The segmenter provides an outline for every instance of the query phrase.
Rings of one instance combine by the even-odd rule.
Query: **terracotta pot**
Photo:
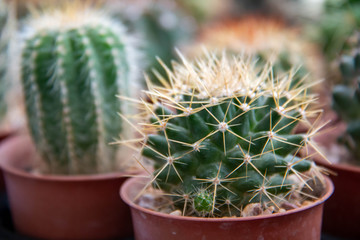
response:
[[[359,205],[360,201],[360,167],[340,164],[331,164],[320,161],[316,162],[320,164],[336,173],[337,175],[330,176],[333,182],[335,189],[333,196],[326,203],[324,211],[323,231],[332,235],[356,240],[360,239],[360,229],[359,225],[360,221],[360,209]]]
[[[9,131],[1,131],[0,129],[0,145],[1,145],[9,138],[13,136],[14,136],[15,132]],[[5,184],[2,170],[0,168],[0,193],[3,192],[5,192]]]
[[[360,230],[359,226],[360,220],[360,209],[359,205],[360,201],[360,167],[356,166],[335,163],[331,164],[326,161],[319,156],[316,156],[314,160],[319,165],[321,165],[335,173],[337,175],[331,175],[330,177],[333,182],[335,189],[333,196],[327,202],[324,209],[323,231],[332,235],[350,239],[360,239]],[[338,137],[343,135],[346,130],[346,124],[343,122],[335,120],[333,124],[330,124],[331,131],[316,138],[317,143],[325,149],[325,154],[329,155],[332,149],[337,143]]]
[[[174,216],[149,210],[136,205],[132,200],[139,192],[143,187],[145,183],[137,178],[133,178],[126,181],[123,185],[120,192],[122,199],[130,206],[133,220],[135,237],[138,240],[166,240],[170,239],[175,240],[197,240],[201,239],[212,240],[226,239],[231,240],[235,239],[240,240],[305,240],[319,240],[321,235],[321,226],[324,201],[330,197],[333,191],[333,185],[327,177],[327,190],[324,196],[314,203],[308,206],[282,213],[264,216],[247,217],[239,218],[206,218]]]
[[[30,137],[15,137],[3,144],[0,149],[1,160],[0,164],[4,172],[10,207],[16,230],[22,234],[37,238],[50,240],[55,239],[63,240],[70,239],[113,239],[132,235],[132,229],[130,211],[126,204],[119,199],[118,190],[126,178],[121,174],[86,175],[80,176],[65,176],[37,175],[26,172],[32,165],[31,161],[35,153]]]

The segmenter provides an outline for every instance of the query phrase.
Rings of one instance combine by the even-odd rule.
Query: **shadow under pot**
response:
[[[120,194],[124,202],[130,206],[133,220],[135,239],[140,240],[181,240],[185,239],[190,240],[196,240],[200,239],[213,240],[225,239],[230,240],[236,239],[247,240],[283,240],[287,239],[298,240],[320,240],[323,208],[324,203],[331,195],[334,189],[331,181],[326,177],[326,190],[322,197],[312,204],[296,209],[270,215],[262,216],[230,218],[209,218],[178,216],[157,212],[144,208],[136,204],[133,200],[144,187],[146,182],[138,178],[133,178],[126,181],[120,190]]]
[[[44,175],[31,173],[36,153],[30,137],[19,136],[11,139],[2,145],[0,149],[0,165],[4,174],[11,212],[15,228],[19,233],[32,237],[49,240],[112,239],[132,236],[132,229],[130,211],[128,207],[118,196],[118,189],[128,176],[135,173],[115,173],[92,175],[65,176],[59,175]]]

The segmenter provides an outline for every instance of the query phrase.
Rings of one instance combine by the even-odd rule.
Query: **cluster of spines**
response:
[[[57,11],[34,19],[29,23],[29,30],[25,33],[21,64],[21,75],[26,103],[29,126],[34,140],[43,157],[47,160],[50,172],[61,174],[72,174],[93,173],[116,170],[117,164],[116,155],[118,148],[108,144],[121,134],[126,134],[121,122],[117,120],[117,112],[129,112],[128,104],[117,100],[115,95],[132,96],[135,87],[134,78],[133,43],[128,39],[127,34],[122,25],[102,15],[94,10],[92,11],[86,8],[73,12],[71,5],[64,8],[62,13]],[[73,17],[74,22],[70,21]]]
[[[153,160],[155,170],[151,175],[148,186],[152,185],[163,190],[166,195],[171,195],[175,206],[182,209],[183,215],[218,216],[231,216],[240,214],[238,210],[253,202],[260,202],[263,206],[272,205],[276,207],[290,195],[301,191],[301,185],[306,185],[319,171],[309,159],[313,154],[306,154],[301,158],[297,156],[300,150],[309,147],[317,148],[311,137],[319,130],[306,120],[306,118],[319,112],[308,110],[308,106],[315,101],[315,96],[306,93],[310,84],[292,84],[292,74],[278,78],[272,77],[270,65],[258,72],[251,60],[247,61],[240,58],[229,59],[225,56],[218,58],[212,54],[206,54],[205,59],[190,63],[180,55],[184,63],[173,66],[174,72],[163,66],[168,74],[169,83],[159,75],[159,80],[164,83],[162,87],[150,85],[147,93],[148,101],[137,101],[143,111],[139,125],[131,124],[144,138],[119,142],[135,148],[134,143],[140,142],[139,152],[144,156]],[[310,125],[308,134],[292,134],[291,131],[298,122],[305,122]]]

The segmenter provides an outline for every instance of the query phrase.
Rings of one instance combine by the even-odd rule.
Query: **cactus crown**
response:
[[[309,111],[308,106],[316,100],[313,95],[307,93],[308,84],[292,85],[292,73],[278,79],[271,74],[272,68],[268,66],[258,69],[253,61],[242,56],[229,59],[224,55],[219,58],[207,52],[204,58],[191,63],[181,56],[183,63],[173,65],[173,72],[166,67],[169,83],[163,77],[158,76],[163,85],[162,87],[149,85],[149,90],[145,92],[150,101],[138,101],[143,112],[137,125],[132,124],[142,136],[139,152],[154,163],[154,171],[147,186],[153,185],[164,191],[166,195],[171,195],[175,207],[182,210],[183,215],[210,216],[238,216],[241,209],[250,203],[259,203],[265,208],[272,206],[278,208],[293,195],[301,193],[301,186],[305,185],[319,173],[318,169],[309,159],[311,155],[300,158],[296,154],[304,147],[315,146],[311,139],[317,130],[306,119],[311,115],[316,114],[317,110]],[[312,126],[307,134],[292,134],[292,130],[300,121]],[[134,147],[134,140],[119,142]]]
[[[21,54],[21,77],[24,93],[29,125],[32,136],[41,154],[47,163],[47,171],[58,174],[77,174],[105,172],[117,170],[118,164],[117,160],[118,147],[108,145],[120,134],[127,135],[118,119],[117,112],[129,112],[128,104],[118,101],[115,95],[134,96],[134,66],[135,66],[133,45],[121,23],[115,21],[107,17],[101,12],[75,1],[74,3],[67,2],[64,6],[56,9],[33,13],[23,34],[23,46]]]
[[[334,86],[332,94],[332,106],[342,120],[347,123],[347,127],[345,135],[339,138],[340,142],[344,143],[352,152],[356,159],[360,157],[360,83],[360,36],[358,33],[355,37],[358,41],[354,47],[351,54],[346,55],[344,54],[341,58],[339,66],[343,82],[335,86]]]

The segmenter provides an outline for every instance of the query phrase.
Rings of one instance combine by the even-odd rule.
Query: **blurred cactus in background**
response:
[[[21,62],[21,79],[24,92],[29,127],[34,141],[41,155],[46,162],[46,167],[45,171],[56,174],[85,174],[114,171],[118,169],[118,146],[108,145],[121,134],[126,136],[132,133],[128,128],[124,128],[118,116],[118,112],[127,113],[131,112],[127,102],[120,102],[115,95],[134,97],[137,90],[135,72],[138,65],[134,45],[125,28],[121,23],[106,16],[106,12],[91,8],[86,4],[79,2],[67,2],[54,7],[35,12],[25,21],[26,25],[21,33],[22,39]]]
[[[258,15],[249,15],[241,18],[224,21],[207,26],[200,34],[196,45],[191,47],[189,51],[191,55],[198,55],[201,49],[198,45],[204,45],[206,48],[218,51],[226,50],[232,54],[236,54],[243,53],[254,56],[260,66],[268,62],[272,63],[274,73],[277,75],[288,72],[293,66],[298,66],[293,77],[299,80],[310,74],[309,80],[319,79],[323,77],[323,67],[321,55],[314,46],[300,37],[300,33],[297,28],[288,27],[284,21],[271,17],[265,17]]]
[[[165,63],[169,64],[171,60],[175,58],[175,47],[185,44],[189,39],[197,27],[197,24],[194,18],[186,14],[175,1],[163,0],[152,0],[118,1],[115,0],[111,1],[107,1],[105,7],[116,17],[120,19],[129,27],[130,31],[137,35],[142,41],[142,48],[146,58],[149,72],[153,69],[157,69],[158,72],[163,70],[155,58],[160,57]],[[157,81],[154,77],[152,80]]]
[[[234,4],[233,5],[233,0],[176,0],[176,1],[179,5],[183,9],[197,20],[197,22],[201,23],[211,21],[215,18],[219,18],[227,14],[231,11]]]
[[[339,141],[349,148],[356,159],[360,159],[360,37],[359,32],[353,37],[357,39],[357,44],[352,50],[349,55],[342,55],[340,61],[340,69],[342,76],[342,83],[334,86],[332,96],[332,106],[342,120],[347,123],[347,127],[345,135],[340,137]]]
[[[238,216],[247,216],[247,210],[251,204],[258,204],[260,211],[270,213],[282,211],[285,203],[301,205],[304,200],[319,197],[313,192],[302,194],[303,188],[310,188],[317,177],[321,177],[319,168],[310,160],[313,155],[307,155],[302,158],[296,156],[301,149],[315,146],[311,139],[319,129],[307,120],[310,115],[318,114],[318,110],[309,110],[310,105],[316,100],[315,96],[307,93],[310,84],[305,82],[294,84],[291,72],[281,77],[270,74],[272,67],[267,63],[259,69],[251,58],[239,55],[229,58],[225,55],[220,56],[206,52],[202,58],[190,63],[182,56],[182,64],[175,64],[172,71],[165,67],[169,82],[159,75],[162,87],[149,84],[146,94],[149,102],[133,100],[138,103],[142,118],[131,124],[143,138],[119,141],[132,148],[137,147],[140,154],[153,161],[155,170],[151,175],[147,186],[151,185],[164,191],[163,195],[172,197],[173,209],[179,209],[183,215],[211,217]],[[291,132],[299,122],[305,122],[311,126],[307,134],[295,134]]]
[[[342,51],[348,48],[346,41],[360,25],[360,1],[356,0],[325,0],[323,10],[316,21],[312,21],[308,23],[308,30],[310,37],[320,44],[323,52],[328,61],[331,61],[337,58]]]
[[[9,89],[9,82],[8,69],[9,53],[10,29],[10,11],[11,13],[10,7],[4,0],[0,0],[0,119],[2,119],[6,113],[7,109],[7,101],[6,96]]]

